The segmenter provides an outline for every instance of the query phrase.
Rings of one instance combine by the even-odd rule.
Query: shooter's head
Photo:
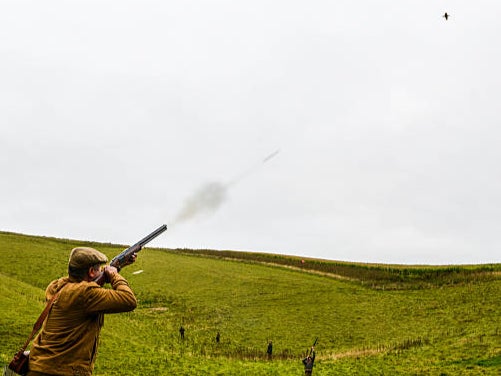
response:
[[[87,274],[90,268],[97,269],[103,264],[105,264],[108,260],[107,256],[102,253],[94,248],[86,247],[78,247],[73,249],[70,254],[68,265],[68,272],[69,276],[79,281],[83,280]]]

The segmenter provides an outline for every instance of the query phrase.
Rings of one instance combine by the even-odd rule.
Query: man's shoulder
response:
[[[46,289],[46,294],[48,295],[52,295],[56,293],[69,283],[69,281],[68,277],[62,277],[57,279],[50,282]]]
[[[84,290],[89,290],[91,291],[97,288],[100,289],[104,288],[103,287],[93,281],[82,281],[75,283],[71,284],[73,289]]]
[[[91,292],[93,290],[97,288],[102,288],[102,286],[101,286],[95,282],[91,281],[92,282],[86,281],[80,281],[76,282],[66,281],[68,282],[64,284],[64,286],[59,285],[59,286],[64,287],[64,291],[68,293],[75,293],[73,292],[83,293],[87,291]]]
[[[81,281],[79,282],[68,283],[61,292],[61,298],[68,302],[72,302],[72,304],[76,304],[77,302],[84,303],[94,299],[102,294],[102,290],[106,290],[101,287],[101,286],[94,282]]]

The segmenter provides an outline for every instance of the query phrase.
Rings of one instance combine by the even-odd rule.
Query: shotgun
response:
[[[162,225],[154,231],[133,245],[123,251],[112,259],[109,265],[117,268],[118,272],[123,267],[127,265],[131,258],[133,254],[138,252],[148,243],[154,239],[162,233],[167,230],[167,225]],[[104,272],[93,281],[102,286],[106,281],[106,277]]]
[[[318,338],[317,336],[312,346],[309,350],[306,351],[306,356],[311,355],[312,353],[312,348],[317,344]]]

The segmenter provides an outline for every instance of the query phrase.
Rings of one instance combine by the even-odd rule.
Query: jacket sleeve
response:
[[[137,305],[137,300],[127,281],[117,273],[113,277],[112,282],[111,280],[112,289],[104,288],[93,282],[89,284],[85,292],[85,308],[87,313],[115,313],[131,311],[135,309]]]

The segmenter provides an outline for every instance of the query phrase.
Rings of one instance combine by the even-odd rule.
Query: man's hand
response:
[[[131,264],[135,262],[137,257],[137,253],[133,253],[125,262],[123,266],[126,266]]]
[[[110,282],[113,276],[117,274],[118,274],[118,272],[117,268],[109,265],[106,265],[104,269],[104,273],[106,278],[106,282]]]

